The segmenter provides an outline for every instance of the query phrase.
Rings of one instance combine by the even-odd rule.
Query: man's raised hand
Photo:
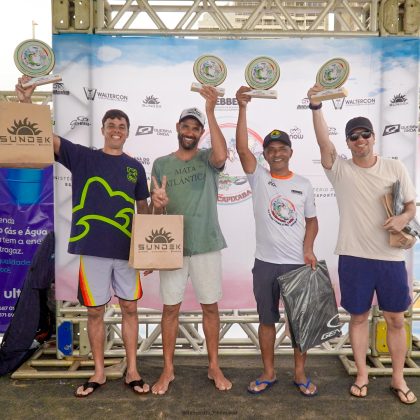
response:
[[[153,189],[152,193],[152,197],[153,207],[156,209],[162,209],[168,205],[169,199],[166,193],[166,189],[167,177],[165,176],[162,177],[162,185],[160,186],[155,176],[152,176]]]
[[[31,77],[25,75],[18,79],[18,83],[15,86],[15,91],[19,102],[28,103],[32,103],[31,98],[36,86],[29,86],[25,88],[24,89],[22,85],[32,79],[31,78]]]

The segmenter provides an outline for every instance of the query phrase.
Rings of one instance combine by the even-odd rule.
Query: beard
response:
[[[193,141],[189,141],[185,140],[185,137],[180,134],[178,134],[178,139],[180,147],[185,150],[194,150],[197,146],[199,142],[199,138],[190,138],[188,139],[193,139]]]

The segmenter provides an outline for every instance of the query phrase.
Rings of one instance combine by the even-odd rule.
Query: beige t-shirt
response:
[[[345,255],[373,259],[395,261],[404,261],[404,250],[391,247],[389,243],[389,233],[382,227],[387,217],[382,201],[382,197],[391,190],[393,183],[400,179],[403,199],[404,203],[415,200],[416,195],[414,187],[403,164],[398,160],[379,158],[372,168],[362,168],[354,164],[352,160],[347,160],[337,157],[331,170],[324,170],[335,190],[340,216],[339,233],[335,253],[339,255]]]

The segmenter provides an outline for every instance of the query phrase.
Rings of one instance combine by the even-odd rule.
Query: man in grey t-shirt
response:
[[[218,350],[220,321],[217,303],[222,296],[221,279],[221,251],[226,245],[218,222],[217,211],[218,176],[224,167],[227,156],[227,149],[224,137],[217,123],[214,112],[218,94],[214,87],[204,86],[199,93],[206,99],[206,111],[211,139],[211,149],[198,149],[198,143],[204,132],[205,118],[204,114],[196,108],[188,108],[183,111],[176,126],[179,146],[177,151],[157,159],[154,163],[152,171],[152,203],[155,213],[161,213],[165,208],[168,214],[180,214],[184,216],[184,266],[178,270],[160,272],[160,292],[164,304],[161,323],[164,361],[163,373],[151,389],[154,394],[165,394],[174,378],[173,359],[178,329],[178,317],[188,278],[190,278],[198,300],[203,310],[203,325],[209,360],[208,376],[219,390],[229,390],[233,385],[223,374],[218,363]]]

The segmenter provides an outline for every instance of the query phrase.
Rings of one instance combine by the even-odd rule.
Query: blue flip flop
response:
[[[249,393],[254,394],[260,394],[271,388],[274,384],[278,382],[277,378],[271,381],[267,380],[263,380],[261,381],[257,379],[255,382],[256,387],[257,386],[265,384],[267,386],[260,390],[256,390],[250,389],[248,386],[247,390]]]
[[[301,383],[293,382],[296,387],[301,394],[306,397],[313,397],[317,395],[318,394],[318,390],[316,386],[315,384],[315,391],[312,393],[306,393],[300,388],[303,387],[307,390],[312,382],[311,381],[309,377],[306,383],[307,384]]]

